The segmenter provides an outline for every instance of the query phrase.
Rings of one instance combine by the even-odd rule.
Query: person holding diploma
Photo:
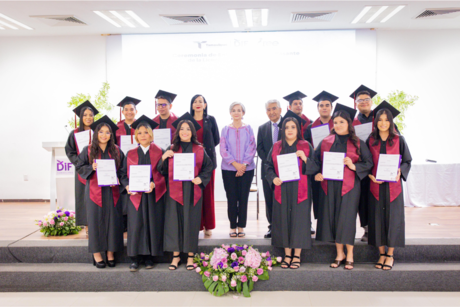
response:
[[[254,135],[251,126],[241,122],[245,113],[245,106],[239,102],[235,102],[231,104],[229,109],[233,122],[229,125],[223,128],[220,141],[220,151],[222,158],[222,162],[221,167],[223,180],[227,198],[228,211],[228,216],[230,223],[230,237],[245,237],[244,228],[246,227],[247,217],[248,201],[251,185],[254,175],[255,164],[254,159],[256,151],[256,144]]]
[[[90,126],[94,131],[94,138],[92,144],[84,148],[78,157],[77,171],[82,178],[86,180],[85,195],[85,202],[87,209],[87,213],[88,225],[91,230],[88,237],[88,251],[93,254],[93,264],[98,268],[105,268],[106,264],[103,259],[101,253],[105,252],[108,267],[116,267],[114,252],[123,252],[123,234],[122,207],[119,200],[120,196],[118,180],[121,176],[120,169],[124,158],[124,154],[115,143],[115,132],[118,128],[111,120],[108,116],[104,116]],[[99,164],[105,167],[99,175],[98,166]],[[114,169],[108,169],[106,165],[114,165]]]
[[[215,216],[214,187],[215,177],[215,170],[217,166],[215,147],[219,145],[220,139],[217,122],[214,117],[208,114],[207,102],[204,96],[198,94],[193,96],[191,100],[190,113],[202,128],[197,131],[197,141],[202,144],[208,156],[212,161],[213,165],[213,170],[211,178],[203,193],[202,218],[200,230],[204,230],[205,235],[211,235],[213,231],[210,231],[216,227]]]
[[[367,142],[373,158],[374,165],[372,171],[368,176],[371,180],[370,184],[369,203],[369,244],[379,248],[380,257],[375,266],[378,269],[391,270],[394,264],[394,251],[395,247],[405,247],[405,239],[404,200],[401,179],[407,180],[411,166],[412,157],[404,137],[395,133],[393,118],[399,114],[399,111],[390,105],[384,105],[380,104],[375,115],[374,129]],[[396,173],[396,177],[394,180],[382,181],[376,178],[381,155],[388,155],[396,155],[400,157],[400,165]],[[389,251],[384,250],[386,245]]]
[[[323,139],[315,150],[315,158],[323,171],[315,175],[315,180],[321,183],[319,203],[317,231],[316,240],[335,243],[337,252],[336,260],[329,267],[337,269],[345,260],[345,268],[350,270],[354,268],[353,251],[356,229],[356,219],[358,210],[361,185],[359,181],[368,175],[373,165],[371,153],[365,143],[356,137],[352,122],[356,110],[337,103],[333,116],[334,126],[330,135]],[[344,154],[335,164],[330,163],[325,164],[323,160],[327,152]],[[322,176],[325,171],[330,174],[339,171],[343,171],[342,179]],[[343,253],[345,244],[347,249],[347,254]],[[337,163],[341,169],[336,169]]]
[[[177,116],[173,113],[169,111],[172,109],[172,104],[175,99],[177,95],[172,93],[161,90],[159,90],[155,97],[156,99],[156,110],[158,111],[159,115],[154,118],[153,121],[160,125],[153,129],[170,129],[171,135],[171,142],[172,140],[176,129],[172,124],[177,120]]]
[[[308,233],[310,224],[311,206],[312,197],[311,176],[318,172],[319,168],[314,159],[314,152],[311,144],[303,139],[299,122],[302,119],[298,116],[290,117],[289,112],[283,117],[281,131],[281,140],[276,142],[270,152],[264,166],[266,169],[266,178],[275,185],[274,194],[272,229],[272,246],[281,247],[285,249],[285,257],[280,266],[284,269],[290,268],[297,270],[300,266],[301,249],[310,249],[312,245],[311,237]],[[294,169],[298,171],[297,175],[300,179],[284,179],[280,159],[280,158],[288,154],[294,154],[293,165]],[[283,168],[288,168],[287,167],[283,164]]]
[[[75,168],[78,163],[78,156],[83,148],[91,143],[92,133],[91,126],[94,122],[94,116],[100,112],[88,101],[86,101],[73,110],[73,111],[80,119],[78,128],[75,121],[75,129],[70,133],[65,146],[65,151],[67,156],[74,166]],[[77,226],[87,226],[87,219],[86,208],[84,200],[86,180],[84,179],[76,172],[75,175],[75,201],[76,223]],[[79,148],[77,137],[84,136],[89,142],[81,143]],[[84,132],[85,130],[88,135],[87,137]],[[88,227],[85,232],[88,233]],[[79,139],[83,142],[85,140]]]
[[[176,131],[171,145],[164,153],[157,167],[161,174],[167,177],[167,190],[165,198],[165,207],[164,250],[173,252],[173,258],[169,270],[176,270],[181,263],[180,258],[180,252],[188,253],[187,270],[193,270],[193,258],[198,249],[198,240],[201,222],[203,191],[210,180],[212,175],[213,166],[212,161],[207,155],[204,149],[197,141],[196,130],[201,128],[188,112],[175,122]],[[194,159],[195,163],[187,161],[182,154],[189,154],[194,153]],[[177,161],[180,167],[174,168]],[[187,180],[182,178],[192,178]]]
[[[311,124],[311,120],[305,115],[301,112],[303,112],[303,98],[307,97],[308,96],[299,91],[290,94],[282,98],[289,102],[289,106],[288,109],[295,113],[295,114],[301,118],[301,123],[300,121],[302,134],[303,135],[308,126]]]

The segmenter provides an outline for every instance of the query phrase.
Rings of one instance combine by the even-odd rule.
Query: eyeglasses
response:
[[[358,104],[361,104],[370,102],[372,100],[369,98],[365,98],[367,99],[360,99],[356,101]]]
[[[164,108],[168,106],[170,104],[164,103],[162,104],[157,104],[158,107],[163,107]]]

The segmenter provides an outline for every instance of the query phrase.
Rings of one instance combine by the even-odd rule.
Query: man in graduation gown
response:
[[[278,100],[273,99],[265,103],[266,113],[269,119],[269,121],[259,127],[257,137],[257,153],[261,160],[261,166],[268,160],[268,155],[274,143],[280,139],[279,124],[281,121],[281,107]],[[264,237],[267,238],[271,238],[272,209],[273,203],[273,183],[267,181],[264,167],[262,167],[262,172],[261,176],[263,187],[266,209],[266,216],[269,224],[267,232]]]
[[[301,127],[302,135],[303,135],[308,126],[311,124],[311,120],[305,115],[301,112],[303,112],[303,98],[307,97],[308,96],[299,91],[290,94],[282,98],[289,102],[289,106],[288,108],[298,116],[301,118]]]
[[[156,107],[159,114],[152,120],[158,124],[160,124],[154,129],[164,129],[168,128],[171,129],[171,143],[176,129],[173,125],[177,118],[174,113],[170,112],[171,108],[172,108],[172,104],[175,99],[177,95],[172,93],[161,90],[160,89],[155,97],[156,99]]]

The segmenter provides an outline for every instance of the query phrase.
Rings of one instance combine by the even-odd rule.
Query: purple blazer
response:
[[[236,162],[244,164],[248,164],[246,170],[253,170],[256,166],[254,160],[256,152],[256,142],[252,128],[248,125],[246,125],[237,129],[226,125],[222,130],[220,141],[220,151],[222,158],[221,170],[236,171],[235,167],[230,163]]]

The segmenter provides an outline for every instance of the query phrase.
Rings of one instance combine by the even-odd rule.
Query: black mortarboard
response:
[[[295,100],[301,100],[306,97],[308,96],[299,91],[296,91],[282,98],[288,101],[290,105]]]
[[[134,104],[136,106],[138,106],[136,105],[142,101],[138,99],[132,97],[126,96],[123,100],[118,103],[117,106],[122,107],[124,107],[125,104]]]
[[[176,130],[178,125],[182,120],[188,120],[192,122],[194,126],[196,131],[197,131],[202,128],[201,127],[198,123],[189,112],[187,112],[185,113],[175,121],[172,124],[174,128],[175,126]]]
[[[99,112],[89,100],[87,100],[81,104],[74,109],[73,111],[79,118],[82,109],[85,107],[90,107],[93,111],[96,116]]]
[[[279,128],[282,128],[283,123],[287,118],[292,117],[290,118],[295,118],[299,124],[299,125],[303,125],[307,122],[295,113],[290,110],[289,109],[283,117],[279,124],[278,123]]]
[[[177,95],[172,93],[161,90],[159,90],[155,97],[156,99],[161,98],[168,100],[169,103],[172,103],[175,99]]]
[[[133,122],[131,126],[133,129],[137,129],[137,127],[140,123],[145,122],[152,128],[150,129],[155,129],[159,124],[155,122],[151,119],[144,115],[141,116],[141,117],[134,122]]]
[[[98,125],[102,123],[106,123],[107,124],[111,127],[112,133],[116,133],[114,132],[119,129],[115,123],[106,115],[105,115],[99,119],[90,126],[93,131],[95,131]]]
[[[318,95],[313,98],[314,101],[320,102],[326,100],[330,101],[332,103],[338,99],[338,97],[333,95],[326,91],[322,91],[322,92],[318,94]]]
[[[364,91],[370,92],[369,93],[371,98],[372,98],[378,93],[373,90],[369,88],[364,85],[360,85],[349,97],[355,100],[356,100],[357,96],[358,93]]]
[[[339,103],[337,103],[334,110],[333,114],[334,117],[336,112],[340,111],[344,111],[348,113],[350,116],[352,122],[357,112],[358,111],[354,109]]]
[[[400,114],[400,111],[391,105],[391,104],[384,100],[373,110],[374,116],[375,118],[375,116],[379,110],[383,109],[387,109],[390,111],[394,118]]]

